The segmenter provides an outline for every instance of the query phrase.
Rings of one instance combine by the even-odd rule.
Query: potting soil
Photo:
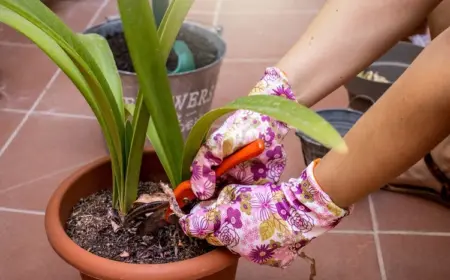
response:
[[[131,225],[127,227],[120,227],[115,230],[111,221],[110,213],[112,208],[112,194],[110,190],[105,190],[96,193],[82,200],[74,206],[73,211],[66,224],[66,231],[70,238],[77,244],[84,249],[96,255],[109,259],[128,263],[147,264],[157,264],[175,262],[195,257],[207,253],[215,248],[206,242],[207,241],[186,237],[178,224],[161,228],[157,233],[151,236],[140,236],[136,233],[138,224]],[[160,191],[158,183],[145,183],[140,185],[139,190],[139,194],[146,193],[154,193]]]
[[[213,63],[218,57],[218,53],[213,44],[206,39],[194,33],[182,31],[178,35],[177,39],[185,42],[188,46],[193,54],[197,70],[198,69]],[[105,36],[113,53],[117,67],[120,70],[134,73],[135,72],[125,39],[124,33],[115,33],[115,34]],[[178,62],[177,57],[172,50],[166,63],[167,69],[171,71],[175,69]]]

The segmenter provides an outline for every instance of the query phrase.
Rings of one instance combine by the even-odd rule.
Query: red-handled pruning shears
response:
[[[258,156],[263,152],[265,148],[263,140],[259,139],[245,146],[231,155],[225,158],[221,164],[215,170],[216,177],[219,178],[229,170],[234,167],[242,163]],[[178,204],[181,209],[187,204],[191,202],[196,199],[196,196],[191,188],[191,184],[190,180],[186,180],[178,185],[174,192],[175,197]],[[174,212],[168,207],[165,218],[168,220],[169,216]]]
[[[152,233],[168,223],[173,223],[172,216],[174,216],[171,208],[170,210],[168,199],[161,200],[161,195],[156,199],[150,199],[148,203],[135,208],[135,210],[130,211],[129,216],[134,211],[135,216],[143,213],[147,214],[152,212],[151,216],[142,224],[139,230],[142,234]],[[258,156],[264,151],[265,147],[263,139],[258,139],[245,146],[224,159],[220,165],[214,170],[217,178],[224,174],[233,167]],[[198,199],[192,189],[190,180],[186,180],[178,185],[174,192],[175,198],[180,209]]]

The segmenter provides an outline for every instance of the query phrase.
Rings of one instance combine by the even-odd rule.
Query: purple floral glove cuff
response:
[[[285,183],[275,184],[270,182],[262,185],[247,186],[243,185],[230,185],[224,188],[216,201],[205,201],[196,206],[190,213],[180,219],[180,224],[187,235],[207,240],[211,244],[218,246],[226,246],[230,250],[255,263],[285,268],[300,254],[300,250],[312,240],[336,226],[350,212],[335,205],[327,194],[320,188],[314,177],[313,170],[318,161],[314,161],[304,170],[299,178],[292,179]]]
[[[215,193],[216,181],[215,173],[212,171],[213,167],[218,166],[224,158],[244,146],[259,138],[265,140],[265,152],[259,157],[235,167],[224,176],[224,180],[228,183],[251,184],[261,184],[269,182],[278,182],[286,164],[286,156],[281,142],[289,130],[286,124],[275,120],[265,115],[246,110],[238,110],[228,118],[220,128],[211,135],[200,149],[192,165],[192,173],[191,182],[193,190],[199,198],[204,200],[212,197]],[[265,74],[252,90],[249,95],[264,94],[282,96],[292,100],[296,99],[289,85],[286,75],[280,70],[274,67],[265,69]]]

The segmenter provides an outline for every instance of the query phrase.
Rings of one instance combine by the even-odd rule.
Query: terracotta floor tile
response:
[[[83,31],[86,27],[103,2],[103,0],[79,0],[75,1],[64,0],[60,1],[55,1],[51,8],[63,21],[67,25],[77,32]],[[9,27],[5,25],[1,24],[0,29],[0,41],[14,42],[23,43],[33,43],[23,35],[17,32]]]
[[[306,11],[312,11],[320,9],[325,2],[325,0],[284,0],[280,1],[266,0],[223,0],[221,4],[221,11],[225,13],[288,13]]]
[[[77,271],[61,260],[51,248],[47,241],[44,228],[44,216],[28,215],[13,213],[0,212],[0,247],[2,251],[0,255],[0,279],[5,280],[58,280],[62,279],[67,280],[80,280],[79,275]]]
[[[47,91],[45,95],[40,102],[36,109],[37,111],[41,111],[57,113],[64,113],[86,115],[93,116],[92,111],[82,95],[79,91],[73,84],[71,80],[63,73],[61,73],[52,85]]]
[[[49,199],[61,182],[78,168],[70,168],[69,170],[65,170],[56,174],[47,174],[42,178],[37,179],[15,185],[2,190],[0,190],[0,206],[4,207],[37,211],[45,211]]]
[[[275,65],[278,60],[250,61],[242,61],[230,59],[231,60],[224,60],[220,73],[213,103],[213,108],[222,106],[230,102],[239,97],[246,96],[263,75],[266,68]],[[344,108],[348,106],[348,97],[347,92],[344,87],[341,87],[332,93],[312,107],[315,110],[329,108]]]
[[[186,19],[198,22],[202,24],[208,25],[212,25],[214,16],[215,5],[215,1],[211,0],[196,0],[190,10]],[[107,5],[101,12],[98,18],[94,21],[94,25],[100,24],[106,21],[108,17],[113,17],[119,16],[119,13],[116,0],[111,0]]]
[[[427,201],[423,199],[401,194],[392,193],[384,191],[381,191],[374,194],[373,197],[374,204],[378,220],[379,228],[381,230],[419,231],[450,232],[450,210],[433,202]]]
[[[411,236],[393,235],[381,235],[380,239],[387,277],[387,279],[404,280],[422,280],[426,279],[441,280],[449,280],[450,269],[450,237]]]
[[[0,101],[0,108],[29,109],[40,95],[49,81],[56,71],[57,67],[41,50],[34,46],[20,47],[22,46],[0,46],[0,61],[2,61],[0,68],[0,82],[1,86]]]
[[[19,113],[15,113],[5,112],[1,111],[3,112],[0,112],[0,150],[10,136],[12,132],[16,129],[17,125],[20,123],[24,116],[24,114]]]
[[[228,45],[227,58],[234,58],[259,59],[278,59],[288,51],[299,38],[315,15],[314,13],[302,14],[285,14],[281,15],[277,14],[272,15],[254,14],[227,14],[221,13],[218,20],[219,24],[223,26],[223,35]]]
[[[332,108],[344,108],[348,107],[348,97],[347,92],[344,87],[340,87],[329,95],[320,101],[312,107],[315,110],[325,109]]]
[[[350,235],[326,234],[306,247],[305,251],[308,255],[316,260],[317,268],[317,275],[315,280],[350,280],[355,279],[376,280],[380,279],[380,276],[376,252],[372,235]],[[250,263],[241,259],[238,269],[237,280],[277,280],[281,279],[286,280],[305,280],[309,279],[309,264],[302,260],[298,260],[285,270],[275,268],[265,267]]]
[[[31,116],[9,147],[0,159],[0,190],[2,190],[58,171],[62,171],[97,158],[106,154],[106,148],[99,126],[95,120],[54,117],[55,116]]]
[[[203,12],[214,13],[216,9],[216,7],[218,0],[195,0],[190,10],[190,12]]]
[[[263,75],[266,67],[272,66],[277,61],[269,62],[243,62],[227,61],[225,60],[220,71],[218,82],[212,106],[215,108],[222,106],[230,102],[239,97],[248,95],[250,91],[256,84]]]
[[[352,214],[344,219],[342,221],[334,230],[361,230],[365,231],[365,230],[369,231],[373,230],[373,227],[368,199],[366,198],[356,204]]]

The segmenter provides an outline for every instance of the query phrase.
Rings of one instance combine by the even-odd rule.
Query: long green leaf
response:
[[[125,187],[125,191],[123,199],[124,205],[124,209],[128,210],[132,203],[137,198],[140,170],[145,142],[146,130],[147,129],[150,116],[147,110],[142,110],[142,107],[145,107],[142,94],[138,93],[134,110],[128,112],[132,115],[135,111],[139,113],[133,115],[132,130],[133,134],[132,135],[128,157],[128,164],[126,170]]]
[[[120,115],[124,118],[124,109],[123,92],[122,85],[120,77],[115,61],[114,56],[108,43],[105,38],[97,34],[78,34],[78,38],[82,41],[83,45],[87,47],[96,63],[104,75],[113,95],[119,111]]]
[[[159,138],[157,133],[156,133],[154,124],[151,118],[150,118],[147,129],[146,130],[146,134],[150,141],[154,149],[157,154],[160,161],[164,169],[169,171],[170,172],[173,170],[169,167],[169,162],[165,154],[160,151],[163,151],[162,144]],[[126,109],[132,116],[134,112],[136,112],[136,106],[133,104],[126,104]],[[176,184],[175,175],[171,173],[166,173],[169,179],[169,180],[172,185]],[[142,106],[141,110],[146,108],[144,107],[146,106]]]
[[[172,0],[170,4],[158,29],[158,31],[160,38],[160,46],[162,54],[161,54],[165,62],[169,55],[171,49],[175,41],[181,27],[191,7],[195,0]]]
[[[122,146],[121,142],[124,129],[123,123],[112,93],[100,69],[88,51],[73,32],[52,12],[38,0],[0,0],[0,8],[11,11],[22,19],[9,24],[14,28],[19,29],[23,22],[28,22],[35,26],[52,39],[64,50],[73,61],[75,66],[83,76],[91,91],[95,106],[99,106],[96,111],[91,104],[89,98],[86,99],[91,106],[99,121],[105,136],[111,155],[115,180],[123,181],[123,174],[121,166],[123,165],[122,152]],[[37,37],[29,33],[25,35],[36,41]],[[47,53],[53,60],[53,52]],[[99,119],[99,111],[100,111],[103,117]],[[95,75],[92,68],[95,68]],[[103,81],[103,86],[99,81]],[[74,77],[68,75],[71,79]]]
[[[152,0],[152,6],[154,13],[154,15],[156,26],[159,26],[166,12],[169,5],[170,0]]]
[[[155,129],[162,143],[160,154],[165,154],[169,164],[168,167],[172,170],[166,170],[167,174],[173,173],[176,177],[174,181],[178,184],[181,180],[181,168],[180,163],[182,159],[182,153],[184,144],[172,97],[170,86],[165,65],[165,60],[163,60],[156,27],[148,0],[135,0],[131,1],[123,0],[118,0],[121,17],[127,43],[138,78],[141,92],[143,92],[145,104],[155,124]]]
[[[153,119],[150,119],[149,125],[147,131],[147,136],[156,152],[161,163],[165,170],[171,170],[169,167],[169,162],[165,154],[159,151],[163,151],[163,147],[162,149],[163,144],[158,136]],[[167,175],[172,186],[177,186],[179,183],[175,174],[169,173]]]
[[[122,85],[113,54],[106,40],[98,34],[78,34],[78,38],[85,47],[90,50],[93,58],[105,76],[109,86],[112,91],[119,112],[123,119],[125,119]],[[116,181],[113,185],[113,203],[114,207],[119,207],[120,212],[125,212],[126,204],[123,200],[125,193],[125,179],[121,173],[126,174],[127,161],[128,157],[130,141],[127,136],[131,133],[130,130],[131,127],[127,127],[128,122],[125,122],[125,129],[121,140],[122,149],[115,152],[115,148],[113,140],[110,135],[104,135],[112,157],[116,158],[117,165],[120,165],[120,169],[113,164],[114,176]],[[106,109],[106,102],[101,98],[95,99],[105,104],[104,109]],[[121,160],[119,161],[118,153],[122,154]],[[98,94],[109,94],[106,92],[100,92],[99,90]]]
[[[57,42],[58,44],[72,59],[86,78],[91,87],[98,89],[93,91],[96,95],[95,98],[100,99],[101,103],[108,103],[110,110],[102,110],[106,118],[113,117],[113,121],[116,122],[116,129],[121,127],[117,124],[123,122],[118,108],[114,101],[114,97],[104,75],[97,62],[92,56],[89,49],[85,47],[76,34],[71,31],[58,17],[39,0],[0,0],[0,5],[5,7],[16,13],[40,29]],[[98,94],[104,90],[108,94]]]
[[[39,0],[0,0],[0,4],[21,16],[38,27],[57,42],[69,55],[80,68],[82,73],[90,76],[88,80],[92,80],[91,83],[95,83],[94,87],[98,87],[107,93],[104,95],[105,101],[109,103],[111,109],[104,113],[111,112],[116,122],[121,123],[123,118],[118,107],[114,101],[114,96],[106,78],[96,59],[91,54],[90,50],[81,42],[76,34],[72,32],[68,26],[44,4]]]
[[[315,112],[304,106],[281,97],[276,96],[256,95],[254,96],[242,97],[230,103],[223,107],[210,111],[200,118],[194,126],[188,136],[183,156],[183,179],[188,179],[190,175],[190,167],[195,156],[199,149],[213,122],[225,114],[241,109],[249,110],[270,116],[275,119],[284,122],[288,125],[300,130],[311,138],[328,147],[337,148],[342,151],[346,149],[345,143],[339,133],[326,121]]]

